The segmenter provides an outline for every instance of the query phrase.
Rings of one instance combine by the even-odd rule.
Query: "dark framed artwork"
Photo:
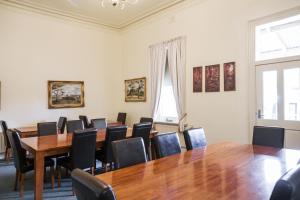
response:
[[[235,91],[236,89],[236,75],[235,66],[235,62],[231,62],[227,63],[224,63],[223,67],[224,69],[224,91]]]
[[[205,68],[205,92],[219,92],[220,90],[220,66],[218,63],[217,65],[213,65],[207,66]]]
[[[48,81],[48,108],[50,109],[63,108],[71,108],[84,107],[84,82],[82,81]]]
[[[125,101],[128,102],[145,102],[146,100],[146,79],[144,76],[143,78],[139,78],[127,80],[125,80]]]
[[[202,92],[202,79],[203,75],[202,70],[203,72],[202,67],[194,67],[193,70],[193,91],[194,93],[201,92]]]

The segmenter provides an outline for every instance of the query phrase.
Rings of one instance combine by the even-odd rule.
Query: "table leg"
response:
[[[36,152],[35,155],[35,164],[34,162],[35,168],[35,188],[34,199],[37,200],[42,200],[43,196],[43,192],[44,174],[44,156],[43,152]]]

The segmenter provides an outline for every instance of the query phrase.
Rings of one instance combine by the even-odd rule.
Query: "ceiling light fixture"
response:
[[[129,5],[133,5],[139,2],[137,1],[139,0],[101,0],[101,5],[102,7],[106,7],[107,4],[108,6],[108,4],[114,7],[118,7],[122,10]]]

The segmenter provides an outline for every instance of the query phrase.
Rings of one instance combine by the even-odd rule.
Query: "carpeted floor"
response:
[[[0,200],[13,200],[17,199],[28,200],[34,200],[34,171],[26,173],[24,181],[24,197],[19,199],[19,192],[13,190],[15,177],[15,169],[14,165],[13,160],[8,162],[3,160],[3,157],[0,153]],[[76,197],[72,195],[72,190],[71,181],[70,177],[65,177],[63,170],[62,173],[62,177],[61,188],[57,188],[57,178],[55,181],[55,187],[53,191],[51,188],[50,174],[48,170],[44,184],[43,199],[48,200],[76,200]],[[97,174],[102,172],[98,171],[97,170]],[[97,162],[97,166],[101,165]]]

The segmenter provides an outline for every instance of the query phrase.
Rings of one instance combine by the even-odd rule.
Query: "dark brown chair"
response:
[[[90,124],[87,116],[83,115],[81,115],[80,114],[79,119],[83,121],[84,127],[85,129],[90,128]]]
[[[19,135],[16,131],[11,130],[7,130],[7,134],[10,142],[12,146],[14,157],[14,163],[16,170],[16,176],[14,188],[15,192],[17,190],[18,182],[19,184],[19,193],[20,197],[23,197],[24,185],[24,179],[25,173],[29,172],[34,170],[34,160],[26,157],[26,150],[22,148]],[[51,179],[52,189],[54,189],[54,162],[53,160],[49,158],[45,158],[45,167],[50,167],[51,175]]]
[[[174,133],[169,133],[161,134],[154,136],[153,141],[157,158],[161,158],[175,154],[181,153],[181,149],[180,145],[179,138],[176,132],[172,132]]]
[[[57,133],[57,123],[55,122],[44,122],[42,123],[38,123],[37,126],[37,131],[39,136],[56,135]]]
[[[78,200],[116,200],[116,196],[111,186],[107,184],[99,179],[79,169],[74,169],[71,175],[73,188],[73,190]]]
[[[282,176],[276,183],[273,190],[271,195],[270,200],[296,200],[300,199],[300,165],[298,165],[298,166],[293,169],[292,169]]]
[[[284,146],[284,138],[285,130],[284,128],[274,127],[255,126],[254,125],[253,135],[253,139],[252,143],[253,145],[270,146],[268,147],[283,148]]]
[[[67,127],[67,133],[72,133],[77,130],[82,130],[84,129],[84,125],[82,120],[69,120],[66,125]]]
[[[79,130],[74,132],[72,140],[72,145],[70,155],[69,157],[65,157],[57,158],[58,183],[59,188],[61,184],[61,166],[65,168],[70,171],[71,171],[77,168],[82,169],[90,169],[92,174],[94,175],[95,154],[96,146],[96,137],[97,131],[94,129],[87,129],[83,130]]]
[[[2,130],[2,133],[4,137],[5,151],[5,160],[8,161],[10,157],[11,149],[11,145],[8,138],[7,133],[8,128],[6,122],[4,121],[0,121],[0,125]]]
[[[147,157],[150,158],[149,156],[150,140],[150,135],[152,127],[152,125],[149,121],[148,123],[144,123],[134,124],[132,132],[132,137],[142,137],[144,142],[144,144],[146,151]]]
[[[192,150],[196,148],[200,148],[206,146],[207,144],[207,143],[205,135],[203,128],[195,128],[193,129],[185,130],[183,133],[186,146],[187,150]]]
[[[107,127],[106,119],[104,118],[99,118],[97,119],[92,119],[91,122],[91,127],[98,129],[106,129]]]
[[[60,117],[58,121],[58,125],[56,126],[58,126],[58,130],[60,134],[63,134],[64,133],[67,120],[67,118],[65,117]]]
[[[109,127],[106,129],[106,133],[105,138],[104,147],[100,150],[96,152],[96,159],[101,161],[105,166],[105,169],[107,172],[108,168],[107,164],[110,164],[111,170],[112,168],[113,160],[112,149],[112,142],[114,141],[121,140],[126,138],[127,128],[127,126],[117,126],[115,127]]]
[[[126,124],[126,118],[127,114],[125,113],[120,112],[118,113],[117,122],[123,123],[121,124],[124,125]]]
[[[143,138],[139,137],[135,138],[133,138],[115,141],[112,142],[113,157],[114,159],[115,168],[118,169],[138,164],[147,162],[147,159]]]
[[[149,123],[153,124],[153,118],[145,117],[141,117],[140,119],[140,123],[146,123],[151,122]]]

